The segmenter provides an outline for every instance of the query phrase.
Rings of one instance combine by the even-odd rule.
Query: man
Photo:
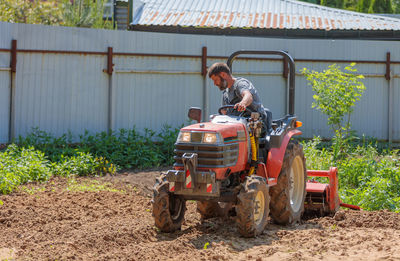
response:
[[[247,79],[238,77],[238,78],[233,77],[227,64],[223,63],[215,63],[208,69],[208,76],[212,79],[214,83],[222,92],[222,105],[234,105],[234,107],[237,111],[241,112],[246,110],[246,108],[254,112],[259,112],[261,117],[265,124],[267,129],[270,129],[270,123],[271,119],[267,119],[267,115],[263,105],[260,99],[257,91],[251,82]]]

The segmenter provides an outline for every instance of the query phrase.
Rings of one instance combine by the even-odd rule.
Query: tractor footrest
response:
[[[220,197],[220,183],[216,179],[216,174],[213,172],[200,172],[196,171],[195,175],[191,175],[180,170],[169,170],[167,173],[167,179],[169,183],[169,191],[175,194],[180,195],[205,196],[210,197]]]

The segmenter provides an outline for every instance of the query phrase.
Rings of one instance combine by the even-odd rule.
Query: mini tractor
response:
[[[232,105],[220,107],[217,115],[210,115],[210,122],[201,122],[201,108],[189,108],[188,117],[198,122],[181,129],[175,145],[174,169],[161,174],[156,180],[153,190],[153,214],[156,226],[163,232],[173,232],[181,228],[186,208],[185,200],[196,200],[198,211],[203,219],[234,215],[239,233],[245,237],[253,237],[263,232],[270,216],[274,222],[284,225],[292,224],[300,220],[305,209],[322,214],[333,214],[342,206],[358,209],[358,207],[341,203],[338,194],[337,168],[332,168],[327,171],[307,171],[302,146],[293,137],[302,133],[298,128],[303,124],[294,116],[295,68],[293,57],[283,51],[237,51],[228,58],[227,64],[232,69],[232,61],[241,54],[280,55],[289,63],[289,114],[280,119],[272,120],[272,114],[267,110],[268,119],[264,122],[258,113],[247,110],[240,113],[235,111]],[[308,176],[325,177],[329,179],[329,185],[312,180],[308,180]],[[227,110],[232,113],[223,114],[221,110]]]

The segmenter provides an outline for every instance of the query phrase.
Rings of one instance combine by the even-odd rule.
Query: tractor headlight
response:
[[[180,132],[178,137],[177,142],[191,142],[191,133],[189,132]]]
[[[217,134],[215,133],[204,133],[203,138],[203,143],[217,143],[218,139]]]
[[[188,142],[197,143],[203,143],[212,144],[219,143],[221,140],[220,136],[218,133],[210,132],[204,132],[192,131],[194,132],[188,131],[183,131],[179,133],[177,140],[178,143],[190,143]]]

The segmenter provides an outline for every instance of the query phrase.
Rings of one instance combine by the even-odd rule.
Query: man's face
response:
[[[225,78],[224,80],[224,75],[222,73],[218,73],[220,74],[212,75],[211,78],[213,81],[215,86],[216,86],[222,91],[226,89],[228,84],[226,80]]]

